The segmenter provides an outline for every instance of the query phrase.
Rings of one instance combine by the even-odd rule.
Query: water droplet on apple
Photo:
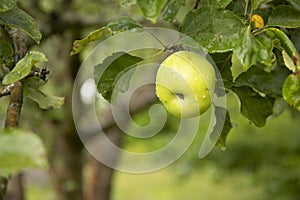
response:
[[[205,95],[203,95],[202,98],[205,99],[208,97]]]

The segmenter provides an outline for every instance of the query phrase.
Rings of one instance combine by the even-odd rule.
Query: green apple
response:
[[[215,83],[215,72],[213,67],[207,59],[199,54],[187,51],[180,51],[171,55],[164,60],[157,71],[156,80],[156,94],[167,110],[172,114],[178,117],[189,118],[197,117],[205,112],[212,105],[212,99]]]

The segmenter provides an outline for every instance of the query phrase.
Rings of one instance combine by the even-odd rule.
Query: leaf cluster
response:
[[[274,1],[267,0],[235,1],[228,0],[224,1],[207,0],[205,1],[194,1],[194,5],[188,11],[179,27],[179,31],[192,39],[205,50],[209,53],[221,74],[226,91],[234,93],[240,102],[240,113],[252,123],[258,127],[264,127],[268,118],[275,114],[274,105],[277,99],[284,99],[287,104],[300,112],[300,89],[299,85],[300,75],[299,46],[300,9],[299,2],[295,0],[284,1],[282,5]],[[144,1],[120,0],[121,6],[138,5],[146,18],[154,22],[161,16],[163,20],[173,23],[179,10],[192,2],[188,1],[174,0],[166,1],[162,0]],[[127,17],[118,19],[81,40],[74,43],[73,53],[79,53],[89,42],[111,36],[122,31],[143,27],[142,25]],[[107,100],[111,98],[104,93],[110,92],[120,73],[138,62],[135,58],[126,54],[117,59],[127,59],[125,63],[131,63],[118,70],[113,61],[107,69],[114,73],[107,72],[107,80],[103,79],[98,82],[98,90]],[[218,143],[224,147],[227,134],[231,130],[230,113],[226,113],[225,126]],[[117,55],[112,55],[109,59]]]

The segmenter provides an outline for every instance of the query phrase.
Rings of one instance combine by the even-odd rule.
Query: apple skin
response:
[[[215,72],[213,67],[209,61],[207,61],[205,57],[195,53],[187,51],[180,51],[171,55],[164,60],[157,71],[156,80],[156,94],[165,107],[169,112],[177,117],[187,118],[191,118],[199,116],[209,109],[212,103],[212,99],[215,83]]]

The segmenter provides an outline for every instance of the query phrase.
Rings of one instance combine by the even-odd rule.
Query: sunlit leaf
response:
[[[240,87],[232,87],[231,90],[237,94],[240,100],[241,104],[241,109],[240,107],[241,114],[252,122],[258,127],[262,127],[266,125],[266,120],[273,112],[273,99],[267,98],[268,97],[263,97],[259,94],[247,86],[242,86]]]
[[[281,97],[282,95],[282,87],[286,78],[290,72],[286,68],[281,66],[277,66],[273,71],[269,72],[264,71],[262,68],[256,66],[252,66],[248,71],[243,73],[239,75],[235,81],[235,85],[238,86],[247,86],[251,87],[257,91],[261,92],[269,96],[274,97]]]
[[[20,28],[24,30],[28,35],[34,39],[36,43],[39,43],[42,37],[42,35],[40,31],[34,18],[33,18],[28,14],[22,10],[18,8],[14,8],[5,12],[0,12],[0,24],[16,28]]]
[[[180,7],[185,5],[185,0],[171,0],[167,5],[163,12],[163,16],[162,16],[164,20],[170,22],[174,22],[179,9],[180,9]]]
[[[262,63],[268,66],[272,65],[272,53],[267,47],[263,45],[254,37],[250,31],[251,26],[248,26],[248,27],[245,31],[241,33],[239,38],[236,43],[236,45],[233,50],[235,55],[243,66],[243,70],[246,71],[251,66],[260,63]]]
[[[267,26],[277,26],[287,28],[295,28],[300,27],[300,11],[299,11],[292,7],[287,5],[281,5],[277,7],[273,10],[273,11],[269,18]]]
[[[4,12],[12,9],[15,7],[16,7],[17,0],[1,0],[0,3],[0,12]]]
[[[119,0],[119,4],[122,6],[130,6],[136,4],[136,0]]]
[[[4,175],[15,174],[27,168],[46,168],[48,167],[46,154],[44,146],[40,138],[35,134],[29,131],[14,129],[7,132],[1,131],[0,134],[0,175]]]
[[[133,19],[129,17],[121,17],[123,18],[119,18],[108,23],[107,27],[111,30],[113,34],[115,34],[129,30],[136,28],[142,28],[142,25],[138,23],[138,22]]]
[[[42,86],[47,83],[46,82],[37,77],[33,77],[29,79],[27,79],[24,83],[24,96],[32,100],[38,104],[41,109],[59,109],[64,103],[64,98],[48,94],[46,92],[42,91],[41,86]]]
[[[164,5],[165,5],[166,1],[167,0],[137,0],[137,4],[138,4],[141,10],[145,17],[150,19],[155,22],[158,17],[160,14]]]
[[[240,61],[236,56],[234,53],[231,58],[231,61],[232,65],[230,69],[233,77],[233,80],[235,80],[239,75],[245,71],[243,66]]]
[[[188,13],[185,18],[180,29],[180,31],[186,34],[191,37],[211,53],[231,51],[236,46],[237,40],[240,38],[239,33],[246,27],[243,23],[240,18],[230,11],[226,10],[219,9],[211,6],[204,6],[206,7],[201,7]],[[226,24],[226,26],[223,25]]]
[[[95,66],[95,82],[97,83],[97,87],[98,91],[106,100],[111,101],[112,94],[116,83],[122,75],[130,69],[137,63],[143,60],[142,58],[133,56],[126,53],[120,52],[113,54],[104,60],[102,63]],[[131,77],[129,76],[127,80],[124,84],[122,89],[124,92],[127,88]]]
[[[21,59],[16,65],[11,72],[7,74],[4,78],[2,83],[5,85],[8,85],[16,82],[26,77],[30,72],[32,68],[36,63],[41,62],[46,62],[47,60],[46,56],[43,53],[35,51],[30,51],[32,52],[27,53],[24,58]]]
[[[300,74],[299,72],[296,74],[292,74],[288,76],[284,84],[282,92],[285,100],[288,104],[299,111],[300,111]]]
[[[273,0],[251,0],[251,7],[252,11],[256,10],[261,4],[266,3],[271,1]]]
[[[112,34],[110,29],[107,27],[103,27],[101,28],[96,30],[92,32],[87,36],[84,38],[80,40],[75,40],[73,44],[73,48],[71,54],[72,55],[78,54],[79,53],[90,43],[94,41],[102,39],[104,37]]]
[[[220,8],[224,8],[233,0],[209,0],[209,5],[216,6],[214,7]]]
[[[282,56],[286,67],[290,70],[294,72],[295,72],[296,68],[296,67],[292,58],[287,54],[285,50],[282,51]]]

